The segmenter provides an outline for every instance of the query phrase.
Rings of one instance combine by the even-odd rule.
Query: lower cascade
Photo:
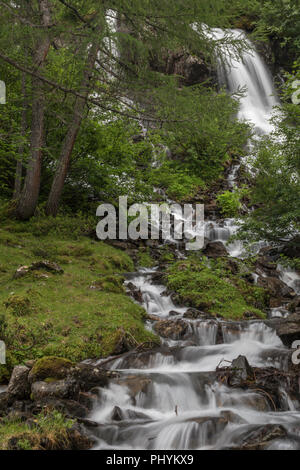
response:
[[[96,449],[221,449],[241,446],[244,439],[266,427],[271,432],[278,432],[278,439],[272,442],[272,448],[300,448],[300,404],[283,385],[277,390],[278,404],[262,389],[244,389],[238,378],[236,387],[228,386],[222,378],[222,367],[237,358],[241,361],[245,354],[253,368],[258,367],[266,371],[268,367],[275,367],[280,371],[286,370],[288,349],[284,346],[274,330],[263,321],[253,321],[237,323],[214,320],[191,320],[184,316],[184,308],[180,313],[169,296],[161,296],[164,287],[152,284],[152,270],[142,270],[130,282],[137,286],[142,293],[143,305],[149,314],[157,316],[157,321],[168,319],[182,319],[189,324],[186,337],[180,340],[162,338],[162,350],[122,355],[118,360],[113,358],[106,366],[115,374],[108,389],[101,388],[99,398],[100,405],[95,407],[91,419],[99,424],[95,432],[97,439]],[[148,328],[152,328],[154,320],[148,320]],[[170,316],[167,311],[177,313]]]

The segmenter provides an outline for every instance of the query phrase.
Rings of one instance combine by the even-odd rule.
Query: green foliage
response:
[[[237,217],[242,206],[241,201],[243,197],[248,194],[248,190],[244,187],[242,188],[236,188],[232,191],[228,190],[222,193],[217,196],[217,201],[219,206],[221,210],[222,215],[226,217]]]
[[[232,155],[243,155],[243,149],[249,135],[249,129],[246,124],[238,122],[235,116],[238,109],[238,102],[224,92],[218,94],[211,89],[200,86],[182,88],[180,91],[173,89],[159,98],[165,102],[161,115],[166,119],[172,119],[172,116],[180,116],[179,122],[169,123],[165,125],[166,133],[165,142],[170,148],[173,154],[184,168],[184,172],[192,178],[198,177],[205,182],[213,182],[223,174],[225,161],[230,161]]]
[[[255,208],[246,219],[239,235],[251,239],[264,239],[277,242],[293,236],[300,228],[300,208],[299,204],[300,190],[300,139],[299,135],[300,121],[300,107],[292,104],[286,104],[276,121],[277,129],[274,134],[262,140],[258,147],[258,154],[254,164],[256,171],[255,183],[251,189],[250,194],[251,201]]]

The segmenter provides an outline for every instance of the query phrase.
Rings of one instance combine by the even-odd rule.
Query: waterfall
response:
[[[218,319],[191,319],[185,315],[187,309],[177,307],[163,285],[152,282],[153,270],[142,269],[129,280],[140,293],[140,302],[152,319],[146,325],[151,329],[154,322],[167,320],[182,321],[188,324],[187,333],[178,341],[162,338],[162,348],[157,351],[129,354],[110,362],[109,367],[116,374],[108,389],[100,389],[99,404],[93,412],[91,418],[100,424],[95,431],[96,449],[174,449],[214,449],[233,448],[241,443],[245,433],[252,431],[263,425],[280,424],[293,434],[292,438],[276,439],[269,448],[291,448],[300,449],[300,438],[294,436],[300,420],[299,406],[283,387],[279,390],[283,407],[281,411],[274,411],[267,396],[257,389],[249,390],[228,387],[225,381],[218,381],[215,371],[218,366],[224,366],[240,355],[246,355],[251,366],[283,369],[287,351],[273,330],[262,321],[225,322]],[[240,59],[235,56],[232,48],[223,48],[218,67],[220,83],[225,84],[230,92],[235,93],[241,88],[245,88],[245,94],[241,99],[239,119],[252,123],[257,134],[267,134],[273,130],[269,121],[274,106],[279,104],[267,67],[254,49],[245,52]],[[205,229],[207,238],[211,241],[220,241],[225,244],[237,230],[237,220],[227,219],[221,222],[207,221]],[[281,277],[285,282],[296,287],[297,281],[294,271],[278,266]],[[237,241],[227,247],[230,256],[243,256],[244,250],[242,243]],[[229,30],[234,39],[242,39],[252,47],[244,32],[237,30]],[[216,40],[222,40],[225,32],[214,28],[209,34]],[[236,165],[228,178],[230,187],[234,187],[238,168]],[[273,309],[272,316],[284,316],[284,309]],[[262,243],[252,249],[258,253]]]
[[[240,108],[238,118],[241,120],[247,121],[254,125],[256,134],[268,134],[274,129],[269,121],[272,116],[273,108],[279,105],[279,101],[273,84],[272,77],[266,65],[244,32],[240,30],[230,30],[228,31],[234,40],[242,40],[248,45],[249,50],[243,53],[241,57],[237,57],[233,47],[222,48],[222,55],[218,59],[218,74],[220,84],[225,85],[231,94],[243,89],[245,91],[244,96],[240,100]],[[225,34],[223,30],[219,29],[211,29],[211,37],[217,40],[222,40]]]

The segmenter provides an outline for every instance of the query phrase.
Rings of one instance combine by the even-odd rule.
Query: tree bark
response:
[[[14,185],[13,200],[19,200],[21,194],[22,178],[23,162],[22,164],[24,149],[24,141],[26,132],[27,122],[27,105],[26,82],[26,75],[24,72],[22,75],[22,86],[23,106],[21,120],[21,142],[18,150],[18,154],[19,154],[16,166],[15,181]]]
[[[99,48],[98,44],[93,43],[89,51],[81,85],[82,92],[81,93],[85,98],[76,97],[73,115],[68,128],[67,133],[63,142],[59,159],[46,206],[46,211],[47,215],[56,216],[59,208],[59,204],[68,170],[73,149],[82,121],[87,100],[90,89],[90,83],[98,53]]]
[[[32,110],[31,135],[30,144],[30,155],[25,178],[23,190],[21,194],[17,210],[17,215],[23,220],[29,219],[34,214],[37,204],[39,195],[41,175],[42,153],[42,148],[44,129],[44,124],[45,104],[44,91],[42,83],[39,79],[33,76],[32,81],[32,89],[33,93]],[[47,34],[38,44],[35,51],[33,60],[36,68],[42,68],[45,61],[50,47],[50,40]],[[50,8],[48,0],[39,0],[39,8],[42,19],[43,26],[49,26],[51,22],[51,17]]]

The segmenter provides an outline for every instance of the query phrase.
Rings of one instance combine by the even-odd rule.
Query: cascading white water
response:
[[[228,30],[234,40],[243,40],[248,44],[249,50],[243,53],[241,58],[237,56],[232,47],[223,48],[222,55],[219,59],[219,65],[218,70],[220,83],[226,86],[231,93],[235,93],[242,89],[246,91],[240,100],[240,107],[238,116],[240,120],[244,120],[255,126],[255,130],[256,134],[269,134],[273,129],[270,119],[272,115],[274,107],[279,105],[279,101],[273,84],[272,77],[263,61],[243,31],[239,30]],[[211,36],[217,40],[222,40],[224,37],[224,31],[220,29],[212,29]]]
[[[169,295],[165,295],[165,287],[153,283],[151,270],[143,270],[130,280],[141,293],[143,306],[149,314],[157,316],[160,320],[169,319],[182,319],[189,324],[186,337],[179,341],[163,340],[164,345],[161,351],[124,356],[111,362],[109,367],[118,373],[108,389],[101,389],[99,406],[95,408],[91,418],[100,424],[95,433],[98,439],[97,449],[221,449],[238,445],[241,436],[258,426],[269,424],[281,424],[290,430],[293,438],[275,441],[270,448],[300,448],[299,437],[300,405],[290,397],[285,389],[280,390],[283,411],[277,413],[267,397],[258,390],[248,391],[230,388],[216,380],[215,370],[220,364],[224,366],[240,355],[245,355],[252,366],[282,368],[285,359],[286,349],[273,330],[262,321],[237,323],[203,319],[193,321],[185,316],[186,308],[177,308]],[[273,108],[278,102],[269,72],[256,51],[246,52],[241,59],[230,57],[230,50],[224,50],[219,65],[220,79],[232,93],[246,86],[245,96],[241,100],[239,118],[251,122],[259,135],[272,131],[269,121]],[[237,229],[236,220],[228,219],[221,224],[211,221],[206,223],[206,237],[213,241],[226,242]],[[294,287],[297,283],[294,273],[279,267],[282,279]],[[242,256],[244,252],[242,244],[236,242],[228,247],[230,256]],[[210,32],[216,40],[221,40],[225,32],[215,29]],[[242,31],[232,30],[233,37],[247,39]],[[229,177],[231,187],[235,185],[236,168]],[[274,316],[285,315],[278,309],[274,310]]]

